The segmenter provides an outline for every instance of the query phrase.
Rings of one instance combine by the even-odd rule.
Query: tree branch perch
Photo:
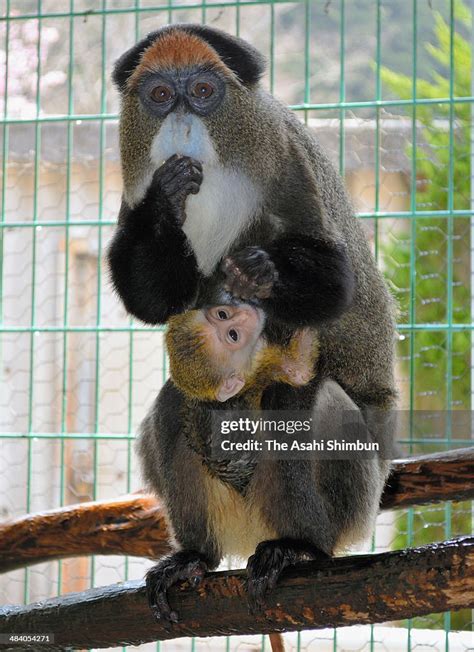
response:
[[[31,564],[41,563],[50,560],[85,555],[101,554],[108,555],[128,555],[142,557],[157,558],[170,551],[167,528],[162,509],[156,498],[146,494],[134,494],[114,500],[97,502],[88,502],[26,516],[0,524],[0,573],[5,572]]]
[[[392,471],[385,488],[381,503],[381,509],[396,509],[405,507],[450,500],[459,501],[474,499],[474,446],[445,452],[424,455],[393,461]]]
[[[83,503],[23,517],[0,525],[0,573],[28,565],[54,559],[96,554],[127,555],[142,557],[157,558],[169,552],[168,534],[162,509],[155,497],[145,494],[137,494],[110,501]],[[465,500],[474,498],[474,447],[395,461],[382,500],[382,509],[392,509],[447,500]]]
[[[209,574],[196,590],[184,582],[170,589],[170,603],[180,616],[180,622],[167,627],[155,621],[148,607],[143,582],[135,581],[63,596],[23,607],[7,607],[0,610],[0,633],[19,632],[52,633],[55,637],[55,643],[44,647],[49,650],[60,650],[67,646],[75,648],[106,647],[139,643],[180,637],[264,633],[383,622],[450,610],[474,607],[474,536],[408,550],[372,555],[361,555],[304,564],[287,570],[268,601],[268,607],[262,615],[256,616],[248,613],[244,587],[245,571],[228,571]],[[0,649],[8,648],[8,644],[0,644]]]

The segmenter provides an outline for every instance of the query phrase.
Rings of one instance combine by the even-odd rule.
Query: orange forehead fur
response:
[[[181,68],[196,65],[216,65],[229,75],[231,71],[226,67],[214,49],[198,36],[177,30],[164,35],[143,52],[140,62],[129,79],[129,86],[134,87],[145,72],[157,72],[161,70]]]

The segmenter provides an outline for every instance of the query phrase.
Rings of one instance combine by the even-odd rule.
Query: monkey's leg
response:
[[[132,209],[123,201],[120,211],[118,226],[108,251],[108,257],[113,283],[128,312],[149,324],[165,323],[169,316],[185,310],[195,297],[200,276],[195,256],[182,228],[185,218],[185,202],[188,195],[199,192],[202,176],[202,165],[189,157],[172,156],[155,173],[144,200]]]
[[[273,588],[284,568],[306,557],[328,556],[369,536],[375,521],[384,484],[389,468],[388,460],[374,449],[368,453],[349,452],[343,460],[336,454],[330,457],[314,454],[304,459],[260,460],[249,489],[249,500],[258,503],[263,519],[280,537],[275,541],[265,541],[257,547],[255,555],[249,559],[249,600],[252,608],[260,608],[264,605],[266,593]],[[379,419],[370,421],[375,427],[369,427],[360,410],[338,383],[327,379],[317,387],[312,414],[314,429],[305,435],[308,441],[317,440],[348,443],[362,441],[379,444],[383,448],[383,438],[392,438],[391,412],[379,413]],[[325,443],[324,450],[329,451],[334,449]]]
[[[160,497],[166,509],[170,529],[179,548],[177,552],[159,560],[157,564],[148,571],[146,578],[147,597],[155,616],[169,622],[177,620],[177,613],[168,605],[167,590],[179,580],[189,580],[192,585],[197,585],[207,571],[217,568],[222,555],[216,538],[208,523],[209,504],[205,484],[205,469],[199,456],[189,448],[184,433],[185,427],[193,417],[195,408],[187,406],[182,395],[169,380],[161,389],[153,407],[143,422],[138,440],[137,451],[148,487]]]
[[[287,538],[261,542],[257,547],[255,552],[249,559],[247,565],[247,585],[249,608],[254,613],[261,611],[265,606],[265,599],[268,592],[273,590],[283,570],[287,567],[303,560],[313,560],[321,557],[326,558],[328,557],[309,542]]]

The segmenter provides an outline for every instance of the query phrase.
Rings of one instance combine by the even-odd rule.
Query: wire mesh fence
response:
[[[320,140],[342,174],[400,310],[397,367],[400,407],[406,414],[402,443],[407,452],[439,450],[471,443],[471,428],[454,428],[451,418],[433,419],[433,413],[472,410],[472,328],[473,156],[472,5],[466,0],[207,0],[67,0],[1,0],[0,5],[1,216],[0,225],[0,516],[5,518],[87,500],[114,497],[142,486],[133,451],[133,440],[141,419],[168,374],[160,329],[147,327],[129,318],[112,292],[103,256],[118,213],[121,189],[117,128],[118,97],[109,80],[112,62],[142,35],[169,22],[206,22],[248,39],[268,57],[265,86],[293,108]],[[472,613],[466,610],[380,626],[287,635],[289,647],[296,650],[472,650]],[[143,576],[147,561],[103,556],[47,563],[0,576],[0,604],[29,602],[58,594]],[[379,551],[434,541],[472,531],[472,503],[461,503],[381,514],[370,549]],[[262,637],[233,638],[148,644],[140,649],[270,649]]]

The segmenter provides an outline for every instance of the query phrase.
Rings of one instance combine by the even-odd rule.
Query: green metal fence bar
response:
[[[377,0],[376,5],[375,20],[376,46],[375,79],[375,96],[377,104],[381,99],[381,50],[382,46],[381,39],[381,31],[382,27],[381,14],[381,1]],[[379,211],[380,199],[380,106],[377,105],[375,109],[375,137],[374,152],[375,156],[374,167],[375,176],[374,209],[375,214]],[[376,216],[374,219],[374,252],[377,262],[379,255],[379,221]],[[371,641],[371,651],[373,648],[373,641]]]
[[[59,498],[61,506],[65,504],[66,498],[66,462],[65,435],[67,431],[68,383],[68,336],[69,332],[68,321],[69,302],[70,252],[71,174],[72,151],[73,141],[73,122],[67,122],[66,191],[64,234],[65,244],[64,269],[63,302],[63,326],[64,330],[62,340],[62,379],[61,424],[60,459],[60,477]],[[67,100],[69,113],[73,112],[74,108],[73,82],[74,74],[74,18],[72,13],[74,9],[74,0],[70,0],[70,15],[68,23],[69,28],[68,69],[68,95]],[[62,594],[63,572],[63,561],[58,560],[58,574],[57,578],[58,594]]]
[[[446,97],[432,98],[419,98],[416,100],[403,100],[403,99],[351,101],[323,103],[308,103],[290,104],[289,108],[294,111],[325,111],[333,109],[370,109],[394,107],[411,107],[415,104],[419,106],[459,104],[470,104],[474,103],[474,96],[467,95],[450,98]],[[39,116],[38,118],[19,118],[5,117],[0,119],[0,124],[29,124],[57,122],[106,121],[118,121],[118,113],[91,114],[85,113],[68,115],[64,114]]]
[[[375,19],[376,48],[375,75],[375,98],[377,103],[380,102],[382,96],[381,79],[381,59],[382,45],[381,32],[382,28],[381,5],[381,0],[377,0],[376,4]],[[381,166],[380,155],[381,154],[380,147],[381,142],[380,127],[380,106],[376,106],[375,111],[375,136],[374,151],[375,156],[374,165],[374,177],[375,181],[374,198],[374,213],[378,213],[380,206],[380,170]],[[375,216],[374,221],[373,237],[374,243],[374,254],[378,264],[379,262],[379,219]],[[370,652],[374,652],[374,626],[371,624],[369,642],[370,648]],[[371,551],[375,552],[375,531],[371,538]]]
[[[7,18],[7,16],[0,16],[0,22],[8,20],[14,20],[18,21],[39,18],[62,18],[72,16],[80,18],[86,18],[103,14],[108,15],[160,12],[176,10],[191,10],[204,9],[208,7],[217,8],[227,8],[236,6],[236,0],[213,2],[211,6],[204,0],[202,2],[173,5],[173,2],[156,5],[118,8],[98,9],[92,9],[69,12],[46,12],[42,14],[18,14]],[[304,0],[244,0],[241,5],[245,7],[250,6],[288,4],[299,4]]]
[[[30,350],[28,402],[28,431],[33,430],[33,419],[35,387],[35,345],[36,303],[37,263],[37,229],[32,232],[31,279],[31,312],[30,323],[31,329],[29,346]],[[40,161],[41,133],[40,125],[37,121],[35,127],[34,179],[33,210],[33,220],[38,220],[39,165]],[[36,73],[37,77],[35,94],[36,98],[36,118],[40,115],[41,89],[41,51],[42,23],[38,18],[38,35],[36,53]],[[31,511],[32,446],[32,441],[30,437],[27,442],[27,461],[26,508],[27,513]],[[27,567],[24,572],[24,586],[23,599],[26,604],[29,600],[29,587],[30,571]],[[41,0],[38,0],[38,12],[41,16]]]
[[[411,240],[410,245],[410,268],[413,272],[410,276],[409,322],[413,325],[416,321],[416,278],[415,274],[416,248],[416,212],[417,202],[416,189],[417,167],[417,65],[418,51],[417,47],[418,27],[417,0],[413,0],[412,5],[413,24],[412,55],[412,94],[413,100],[411,116],[412,122],[412,140],[410,210],[412,214],[410,225]],[[413,454],[413,448],[415,436],[413,415],[415,404],[415,344],[416,332],[410,332],[409,397],[410,415],[409,426],[409,452]],[[408,533],[408,545],[412,545],[412,533],[414,529],[414,510],[410,507],[407,513]],[[412,648],[412,621],[408,618],[407,625],[407,631],[408,637],[407,646],[409,652]]]
[[[5,222],[7,185],[7,160],[9,137],[9,127],[5,122],[2,127],[2,175],[0,227],[0,324],[3,324],[4,302],[4,259],[5,239],[3,225]],[[5,66],[3,108],[3,119],[8,115],[9,68],[10,21],[7,21],[5,31]],[[10,0],[6,0],[6,16],[10,16]],[[3,341],[0,337],[0,360],[3,359]]]
[[[393,212],[379,211],[366,212],[357,214],[357,218],[370,220],[377,219],[394,219],[407,220],[435,218],[462,218],[474,216],[474,210],[460,210],[421,210]],[[82,220],[30,220],[8,221],[0,222],[0,229],[30,228],[57,227],[73,226],[76,227],[99,226],[114,226],[117,220],[80,219]]]
[[[43,327],[37,326],[17,326],[13,327],[5,326],[0,327],[0,332],[9,333],[38,333],[71,332],[81,333],[92,332],[107,333],[118,332],[163,332],[163,327],[156,327],[135,325],[125,326],[116,326],[101,325],[97,326],[47,326]],[[474,323],[454,323],[450,325],[447,323],[400,323],[396,325],[398,330],[411,331],[415,330],[424,331],[447,331],[450,329],[454,332],[470,330],[474,330]]]
[[[448,326],[447,335],[446,364],[446,383],[447,405],[449,411],[453,405],[452,384],[453,367],[452,363],[453,341],[453,249],[454,223],[451,214],[447,220],[447,249],[446,304]],[[454,103],[449,103],[449,151],[448,174],[448,210],[453,210],[454,204]],[[449,96],[451,100],[454,96],[454,30],[455,8],[454,0],[450,0],[449,12],[450,16],[449,51]],[[451,535],[452,510],[451,503],[447,502],[444,507],[445,514],[444,523],[444,532],[447,540]],[[448,635],[451,628],[451,615],[449,611],[443,615],[445,634],[445,652],[449,652],[449,640]],[[448,426],[448,440],[451,440],[451,430]]]

